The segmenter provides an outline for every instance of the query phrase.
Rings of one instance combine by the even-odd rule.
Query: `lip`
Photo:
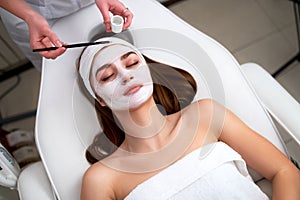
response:
[[[126,88],[125,92],[123,94],[124,96],[128,96],[133,94],[139,91],[143,86],[142,84],[134,84]]]

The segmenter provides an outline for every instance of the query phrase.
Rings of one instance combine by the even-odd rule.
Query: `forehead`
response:
[[[97,65],[99,66],[99,64],[106,64],[114,61],[120,58],[120,57],[128,52],[133,51],[135,51],[135,49],[129,46],[124,45],[120,44],[113,44],[103,48],[96,53],[93,59],[93,61],[92,65],[96,64]]]

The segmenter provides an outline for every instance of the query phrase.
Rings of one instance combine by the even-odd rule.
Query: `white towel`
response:
[[[238,153],[223,142],[217,142],[202,147],[190,153],[172,165],[157,174],[139,185],[124,199],[127,200],[163,200],[167,199],[182,200],[200,200],[198,199],[229,200],[237,199],[240,200],[265,200],[269,199],[252,180],[247,170],[245,162]]]

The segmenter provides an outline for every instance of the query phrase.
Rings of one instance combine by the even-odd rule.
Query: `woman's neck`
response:
[[[166,144],[175,125],[169,118],[161,114],[158,108],[153,99],[152,98],[138,108],[129,111],[115,112],[118,119],[122,125],[124,129],[125,135],[125,139],[121,147],[125,150],[136,153],[149,152],[155,151],[163,148]]]

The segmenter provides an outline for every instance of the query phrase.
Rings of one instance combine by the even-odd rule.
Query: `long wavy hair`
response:
[[[154,61],[144,56],[145,59],[149,67],[153,82],[153,96],[154,100],[162,114],[167,115],[175,113],[184,108],[192,102],[197,91],[197,84],[193,77],[187,71]],[[92,145],[90,145],[86,152],[86,159],[92,164],[104,158],[113,152],[121,145],[125,138],[125,134],[121,125],[109,107],[105,106],[106,107],[101,106],[97,100],[95,100],[95,107],[97,112],[97,116],[101,126],[103,133],[97,134]]]

